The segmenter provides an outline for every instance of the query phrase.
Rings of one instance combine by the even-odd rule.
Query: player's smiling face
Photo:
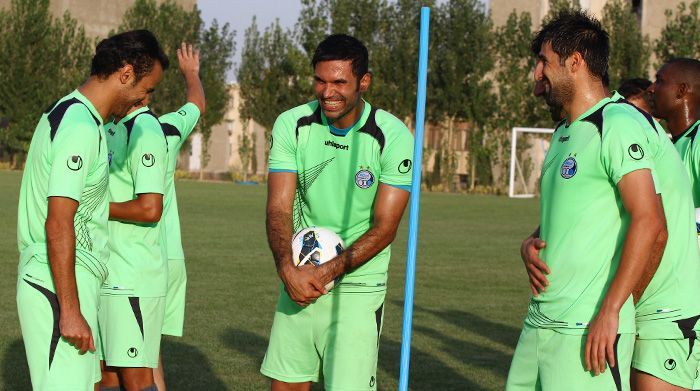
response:
[[[658,118],[667,119],[670,113],[674,111],[676,99],[677,85],[674,81],[672,71],[670,64],[663,65],[656,74],[656,79],[649,89],[652,96],[652,115]]]
[[[119,104],[113,115],[118,118],[123,118],[136,107],[142,106],[149,101],[150,95],[154,92],[156,87],[163,78],[163,71],[162,67],[158,61],[156,61],[151,71],[136,82],[133,70],[129,73],[128,68],[120,77],[123,81],[123,86]]]
[[[543,44],[537,57],[537,62],[534,73],[535,82],[536,82],[535,94],[543,97],[548,105],[552,107],[561,107],[570,100],[573,95],[573,79],[567,72],[566,66],[562,64],[560,57],[552,48],[551,42],[547,42]]]
[[[353,73],[351,60],[332,60],[317,62],[314,71],[314,93],[327,119],[337,128],[346,128],[354,124],[362,113],[361,95],[367,91],[371,80],[369,72],[360,78]]]

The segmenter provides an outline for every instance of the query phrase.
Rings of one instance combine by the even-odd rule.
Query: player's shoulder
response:
[[[409,131],[405,123],[398,118],[394,115],[387,111],[379,108],[375,108],[375,119],[377,124],[384,132],[389,133],[397,132],[400,133]]]
[[[48,122],[51,132],[52,140],[60,130],[61,134],[67,133],[84,135],[97,134],[99,131],[100,121],[90,110],[87,106],[72,93],[61,98],[47,107],[44,113]]]

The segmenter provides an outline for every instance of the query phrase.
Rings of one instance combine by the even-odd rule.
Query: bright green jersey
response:
[[[165,194],[165,177],[167,162],[167,147],[162,128],[158,120],[147,108],[143,107],[129,114],[117,123],[107,125],[107,141],[110,157],[110,174],[109,193],[111,202],[124,202],[136,199],[138,194],[152,193]],[[157,297],[165,295],[167,283],[167,258],[162,241],[161,223],[134,223],[109,220],[109,244],[111,255],[109,266],[109,277],[103,286],[102,293],[109,295],[124,295],[144,297]]]
[[[76,200],[79,204],[74,219],[76,265],[84,267],[101,280],[105,279],[107,272],[106,266],[109,256],[107,248],[107,224],[109,209],[107,193],[108,181],[108,164],[107,149],[101,117],[91,102],[77,90],[62,98],[48,109],[41,117],[32,138],[20,189],[17,233],[20,256],[20,267],[34,257],[48,263],[45,225],[48,209],[48,197],[64,197]]]
[[[692,195],[695,207],[700,207],[700,139],[697,138],[698,129],[700,128],[700,120],[695,123],[679,137],[673,139],[674,146],[680,155],[690,177],[692,191]]]
[[[663,128],[648,113],[638,110],[637,120],[643,127],[649,139],[650,148],[646,151],[653,161],[656,175],[656,188],[661,197],[665,215],[668,238],[661,261],[652,279],[636,305],[636,323],[637,331],[639,339],[678,339],[687,338],[695,326],[700,314],[700,255],[698,251],[694,220],[694,210],[690,182],[683,167],[683,163]],[[633,107],[616,92],[612,99],[627,108]]]
[[[269,172],[295,172],[297,176],[297,188],[294,202],[293,223],[295,232],[303,227],[316,226],[325,227],[337,233],[349,246],[369,229],[373,220],[375,198],[379,183],[410,190],[412,172],[413,136],[402,122],[388,112],[374,108],[366,101],[360,118],[350,129],[340,130],[330,126],[316,100],[285,112],[278,117],[273,128],[269,161]],[[390,251],[388,246],[363,266],[344,276],[338,289],[385,290]]]
[[[532,298],[525,323],[535,327],[556,329],[564,333],[583,334],[596,314],[618,267],[630,218],[624,208],[617,185],[624,175],[636,170],[645,169],[654,170],[654,165],[649,153],[649,141],[643,118],[632,106],[624,104],[611,104],[612,98],[604,98],[567,126],[564,122],[555,130],[541,173],[541,190],[540,235],[547,245],[539,254],[552,271],[548,276],[549,284],[546,291]],[[635,332],[635,310],[631,296],[621,308],[619,316],[619,333]]]
[[[162,115],[159,119],[161,123],[166,137],[168,150],[168,161],[166,169],[166,181],[162,221],[167,245],[167,259],[184,259],[184,254],[182,246],[180,225],[174,179],[179,152],[186,139],[193,130],[200,116],[200,112],[197,106],[192,103],[187,103],[177,111]]]

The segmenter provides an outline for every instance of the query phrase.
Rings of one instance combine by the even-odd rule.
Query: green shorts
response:
[[[602,375],[594,376],[585,368],[584,351],[586,340],[586,335],[573,335],[565,334],[549,329],[535,328],[525,325],[521,333],[513,358],[507,380],[506,391],[544,390],[542,391],[555,390],[580,391],[589,390],[603,391],[610,390],[630,390],[630,366],[632,359],[635,334],[619,334],[615,346],[615,353],[617,366],[613,368],[608,367]]]
[[[187,278],[186,273],[185,261],[181,258],[176,260],[168,260],[168,285],[165,302],[165,315],[163,325],[162,334],[167,335],[181,337],[183,334]]]
[[[137,297],[106,295],[102,295],[99,316],[99,320],[101,340],[101,352],[107,366],[117,367],[142,367],[157,368],[165,303],[165,297]]]
[[[326,391],[350,390],[375,390],[378,347],[381,330],[385,292],[377,293],[331,293],[320,297],[316,302],[305,308],[299,306],[291,300],[283,288],[277,304],[268,348],[261,367],[262,374],[273,379],[289,383],[308,382],[318,382],[322,371]]]
[[[663,340],[656,340],[638,339],[635,346],[632,367],[639,371],[644,372],[673,385],[688,389],[693,388],[700,361],[700,343],[697,339]]]
[[[59,327],[59,308],[48,263],[35,258],[27,263],[19,272],[17,284],[17,304],[20,323],[33,390],[64,390],[93,391],[95,383],[100,381],[101,377],[98,354],[89,351],[81,355],[78,350],[61,337]],[[95,344],[99,344],[97,320],[98,315],[100,280],[85,268],[77,266],[75,272],[81,313],[92,330]]]

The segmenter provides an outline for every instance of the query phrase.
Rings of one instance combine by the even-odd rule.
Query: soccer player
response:
[[[107,368],[103,373],[102,390],[119,390],[120,384],[128,390],[156,390],[152,368],[157,368],[167,283],[167,256],[163,244],[160,220],[163,208],[163,199],[167,161],[167,144],[159,121],[145,106],[128,113],[116,122],[107,126],[107,145],[109,152],[109,239],[110,261],[108,265],[108,276],[101,290],[99,320],[102,351]],[[169,67],[169,61],[156,39],[152,35],[145,48],[157,61],[141,64],[140,71],[158,70],[160,76]],[[119,372],[118,378],[112,368]],[[142,106],[143,100],[135,103]],[[136,73],[137,78],[143,73]]]
[[[653,179],[654,164],[649,155],[650,148],[645,126],[651,126],[633,105],[614,104],[603,81],[607,71],[609,47],[608,36],[598,21],[580,11],[562,11],[538,32],[532,43],[532,51],[538,57],[534,78],[544,83],[544,97],[549,106],[561,106],[566,119],[557,127],[542,170],[540,226],[523,243],[521,252],[529,272],[533,295],[508,376],[506,390],[559,390],[628,389],[635,334],[635,311],[631,293],[640,280],[664,227]],[[548,280],[533,278],[531,269],[550,271]],[[539,252],[539,265],[529,262],[529,258],[536,258]]]
[[[162,73],[156,53],[146,50],[154,39],[148,31],[131,31],[100,41],[92,61],[90,76],[83,85],[48,108],[39,121],[32,139],[22,180],[18,213],[18,241],[20,253],[16,299],[33,389],[93,390],[100,377],[99,359],[96,353],[99,290],[106,276],[109,253],[107,246],[108,194],[108,156],[103,121],[114,115],[123,117],[132,105],[146,98],[160,81]]]
[[[628,101],[648,113],[651,113],[652,104],[651,99],[651,95],[648,90],[652,83],[648,79],[638,78],[634,78],[632,79],[627,79],[622,81],[617,91],[621,95]]]
[[[312,59],[315,100],[284,112],[277,119],[272,132],[269,166],[267,213],[267,235],[282,285],[273,323],[268,349],[260,371],[272,379],[271,390],[306,390],[323,375],[325,389],[376,389],[376,367],[391,244],[408,199],[412,172],[413,136],[401,121],[387,112],[372,106],[361,97],[371,85],[367,49],[359,40],[346,35],[330,35],[319,44]],[[319,267],[311,265],[295,267],[292,258],[291,239],[294,231],[310,226],[322,226],[337,232],[349,247],[337,257]],[[337,278],[343,279],[328,293],[323,286]]]
[[[205,111],[205,97],[199,74],[199,50],[193,50],[193,46],[182,43],[181,48],[177,50],[179,68],[185,80],[187,101],[178,111],[165,114],[159,117],[166,138],[168,149],[168,160],[166,170],[166,180],[162,221],[165,233],[168,270],[168,286],[165,301],[165,312],[162,330],[162,334],[181,337],[183,333],[185,305],[186,273],[181,237],[174,178],[179,152],[186,139],[193,130],[200,116]],[[155,381],[159,391],[165,391],[165,385],[162,360],[160,357],[158,367],[154,372]]]

